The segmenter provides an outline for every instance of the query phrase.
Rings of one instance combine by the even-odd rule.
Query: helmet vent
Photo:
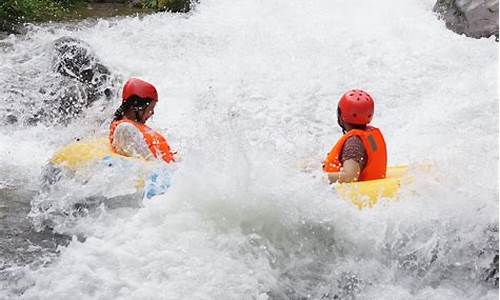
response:
[[[357,117],[357,114],[355,113],[353,113],[353,117]]]

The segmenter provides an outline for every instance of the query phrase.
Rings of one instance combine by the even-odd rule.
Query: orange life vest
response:
[[[170,148],[165,138],[160,134],[149,127],[143,124],[126,119],[123,119],[118,121],[112,122],[110,129],[110,133],[109,137],[112,149],[115,153],[119,153],[118,149],[113,146],[113,142],[114,134],[116,127],[120,124],[125,122],[131,124],[137,128],[142,134],[147,145],[148,145],[149,149],[155,158],[162,159],[166,162],[169,163],[174,161]]]
[[[382,134],[378,128],[367,126],[367,130],[353,129],[344,134],[328,154],[323,164],[323,171],[328,173],[335,172],[339,172],[342,166],[340,158],[344,144],[348,138],[355,136],[360,137],[367,155],[367,161],[359,176],[358,180],[362,181],[386,178],[387,158],[386,145]]]

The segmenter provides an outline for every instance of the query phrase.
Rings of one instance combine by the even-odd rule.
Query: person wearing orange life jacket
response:
[[[131,157],[139,157],[148,160],[158,159],[170,164],[175,161],[174,153],[172,153],[166,139],[159,133],[144,124],[153,115],[155,106],[158,101],[158,94],[156,89],[152,84],[136,78],[131,78],[124,85],[122,96],[122,103],[115,113],[110,128],[109,140],[113,151],[118,154]]]
[[[360,90],[350,90],[343,95],[339,101],[337,109],[337,121],[344,134],[328,154],[323,163],[323,171],[327,174],[329,183],[337,182],[342,183],[372,180],[385,178],[387,165],[387,156],[386,145],[382,133],[378,128],[367,125],[371,122],[374,112],[374,102],[372,97],[364,91]]]

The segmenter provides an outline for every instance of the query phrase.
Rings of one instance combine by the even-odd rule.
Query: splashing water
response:
[[[141,209],[103,209],[94,217],[77,220],[78,233],[85,237],[58,248],[58,255],[42,252],[37,257],[49,261],[43,265],[19,264],[6,270],[11,275],[3,280],[0,298],[47,299],[118,299],[498,299],[498,44],[492,39],[473,40],[450,32],[432,13],[432,1],[400,0],[368,1],[209,1],[202,1],[190,15],[158,14],[140,18],[102,20],[95,24],[34,26],[25,37],[10,37],[4,40],[0,60],[0,98],[13,99],[7,104],[35,101],[51,66],[43,48],[64,35],[84,40],[113,74],[121,78],[137,76],[156,84],[160,98],[151,126],[160,129],[182,157],[167,194],[143,202]],[[336,123],[336,100],[345,90],[357,87],[368,90],[376,99],[376,111],[373,124],[381,128],[388,144],[389,165],[433,163],[432,174],[415,173],[413,185],[402,188],[399,202],[383,201],[374,208],[360,211],[338,198],[321,179],[320,162],[341,134]],[[67,126],[9,124],[0,130],[3,183],[13,185],[20,190],[38,190],[40,171],[56,148],[82,136],[106,135],[106,119],[120,103],[116,98],[112,106],[93,105]],[[8,87],[20,79],[31,81],[15,91]],[[104,174],[96,172],[94,180],[108,182]],[[77,195],[77,187],[68,186],[67,195]],[[313,169],[310,173],[300,172],[304,163]]]

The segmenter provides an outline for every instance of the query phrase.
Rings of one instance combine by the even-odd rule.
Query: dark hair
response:
[[[116,111],[114,114],[113,122],[116,121],[122,120],[127,112],[131,109],[133,109],[136,113],[136,120],[133,121],[139,121],[138,118],[139,120],[138,111],[142,111],[148,107],[152,100],[153,99],[147,98],[142,98],[138,96],[134,95],[125,100],[122,104]]]

